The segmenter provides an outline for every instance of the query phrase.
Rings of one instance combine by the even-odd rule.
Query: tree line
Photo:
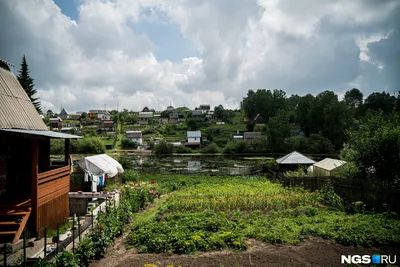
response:
[[[279,146],[285,143],[291,135],[291,130],[297,129],[303,133],[306,138],[318,135],[329,140],[336,151],[340,150],[347,140],[346,131],[354,127],[363,119],[376,112],[382,112],[383,116],[390,116],[394,110],[400,110],[400,91],[397,97],[387,92],[375,92],[371,94],[364,99],[363,93],[357,88],[353,88],[345,93],[344,97],[341,101],[336,93],[332,91],[325,91],[320,93],[315,96],[308,94],[304,96],[294,95],[287,97],[286,92],[282,90],[273,90],[259,89],[255,91],[249,90],[246,97],[244,97],[241,106],[250,121],[259,114],[267,124],[264,130],[268,136],[272,150],[279,150]]]

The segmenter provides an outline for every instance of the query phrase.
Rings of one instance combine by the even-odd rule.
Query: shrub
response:
[[[219,153],[220,148],[219,150],[218,144],[217,146],[215,143],[212,143],[206,147],[205,147],[200,150],[200,153],[208,153],[210,154]]]
[[[69,252],[65,251],[60,254],[56,256],[56,267],[80,267],[78,259],[76,258],[74,254],[73,254]]]
[[[137,144],[136,142],[126,138],[124,138],[121,142],[121,147],[124,149],[135,149],[137,148]]]
[[[132,160],[128,157],[123,156],[119,156],[117,159],[117,161],[121,164],[124,169],[124,170],[133,169],[133,164]]]
[[[78,260],[80,264],[80,266],[88,267],[91,261],[94,257],[95,256],[94,245],[91,238],[86,238],[79,244],[78,248],[75,249],[75,255]]]
[[[154,146],[153,152],[157,155],[164,155],[173,154],[174,148],[172,144],[168,144],[165,140],[161,140],[159,143]]]
[[[98,154],[105,153],[106,149],[104,145],[100,140],[93,138],[85,138],[83,139],[73,140],[71,143],[71,153],[82,154]]]
[[[191,148],[183,146],[184,145],[179,146],[174,148],[174,153],[183,153],[181,154],[189,153],[193,153],[193,150]]]
[[[279,170],[279,166],[275,159],[271,159],[266,161],[264,166],[265,166],[266,169],[270,170],[275,172]]]
[[[123,174],[122,179],[123,184],[124,183],[129,181],[133,182],[137,182],[139,179],[139,174],[134,171],[130,169],[126,170]]]

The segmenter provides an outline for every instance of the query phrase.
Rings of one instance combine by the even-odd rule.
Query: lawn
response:
[[[143,181],[156,180],[157,195],[161,195],[150,208],[141,213],[135,214],[131,231],[128,238],[128,243],[144,253],[172,253],[183,254],[204,251],[221,250],[227,248],[237,250],[246,250],[251,238],[267,243],[298,244],[311,236],[317,236],[344,245],[353,245],[366,247],[373,246],[400,246],[400,220],[396,219],[389,213],[380,214],[372,213],[349,213],[344,210],[336,209],[325,204],[337,200],[332,191],[318,192],[312,193],[302,189],[285,188],[279,184],[273,183],[260,176],[246,177],[218,177],[196,176],[154,175],[144,175],[139,178]]]

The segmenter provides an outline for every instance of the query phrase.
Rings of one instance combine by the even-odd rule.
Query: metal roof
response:
[[[33,105],[25,91],[11,71],[8,65],[2,60],[0,60],[0,128],[9,129],[18,129],[41,130],[47,130],[47,127]]]
[[[187,137],[190,138],[194,138],[201,137],[201,131],[187,131]]]
[[[293,152],[285,156],[278,159],[275,161],[279,164],[312,164],[316,163],[314,160],[310,159],[307,157],[296,151]]]
[[[51,138],[56,138],[71,139],[75,139],[84,138],[80,136],[79,136],[62,133],[46,130],[29,130],[23,129],[25,130],[19,129],[0,129],[0,131],[13,133],[30,135],[34,135],[43,136]]]
[[[313,166],[316,167],[326,170],[330,171],[333,170],[338,167],[348,162],[336,159],[326,158],[314,164]]]
[[[243,134],[243,138],[246,139],[251,139],[255,137],[261,136],[262,135],[261,132],[244,132]]]
[[[131,138],[142,138],[142,132],[140,131],[126,131],[126,137]]]
[[[144,118],[152,118],[153,116],[153,112],[139,112],[139,116],[137,117]]]

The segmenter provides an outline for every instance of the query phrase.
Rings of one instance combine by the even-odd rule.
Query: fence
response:
[[[106,205],[99,205],[98,211],[91,211],[90,215],[85,217],[83,224],[79,214],[77,217],[73,217],[71,232],[71,236],[60,235],[60,223],[57,221],[57,233],[55,237],[53,237],[54,247],[47,243],[48,239],[47,231],[47,227],[44,227],[43,245],[42,258],[49,260],[57,256],[57,255],[70,247],[73,254],[75,249],[82,239],[85,231],[94,227],[102,213],[107,212],[111,209],[116,212],[117,200],[114,196],[112,202],[106,198],[104,204]],[[25,229],[22,235],[22,253],[21,264],[17,264],[16,262],[8,262],[9,254],[11,254],[10,247],[8,244],[4,244],[0,250],[3,257],[0,263],[0,266],[33,266],[35,262],[40,258],[36,257],[32,258],[27,257],[27,234]],[[104,206],[103,212],[101,208],[100,207]],[[120,194],[118,198],[122,198]]]
[[[341,179],[333,177],[308,177],[310,176],[302,177],[287,177],[279,173],[268,171],[271,177],[280,181],[283,185],[291,187],[303,187],[311,191],[320,190],[329,183],[333,185],[335,192],[347,202],[352,203],[358,201],[362,201],[370,209],[380,212],[386,211],[388,208],[393,211],[400,212],[400,191],[376,188],[372,188],[368,183],[347,183]]]

